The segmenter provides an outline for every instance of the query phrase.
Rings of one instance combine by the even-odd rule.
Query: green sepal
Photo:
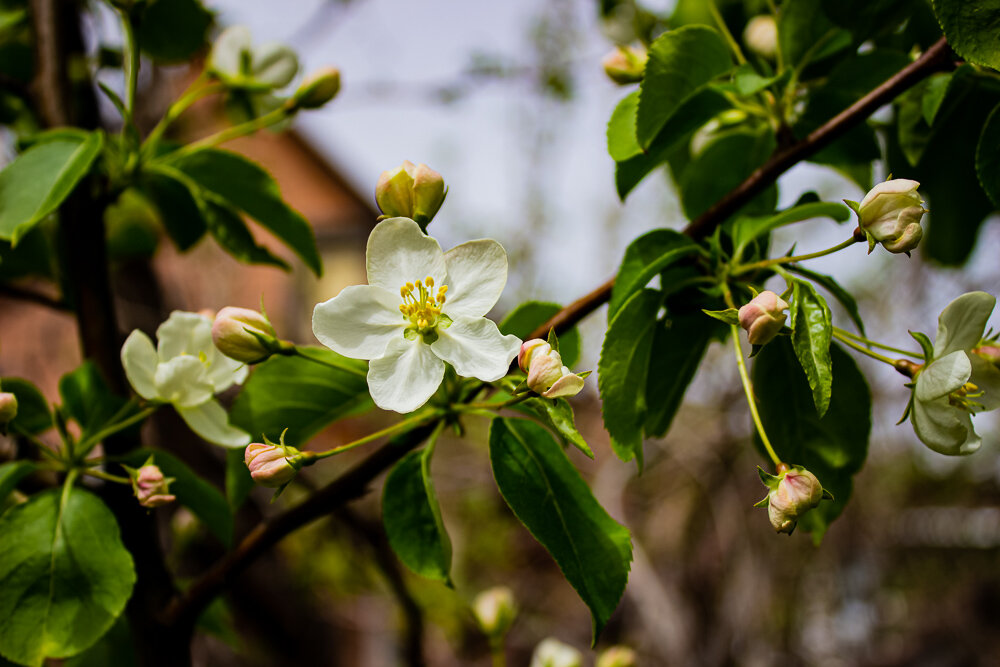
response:
[[[928,336],[920,332],[908,331],[909,334],[918,342],[922,349],[926,362],[930,362],[933,358],[933,345]]]
[[[767,508],[769,505],[769,494],[752,506],[758,508]]]
[[[757,471],[761,481],[765,486],[772,490],[776,490],[781,480],[781,477],[772,475],[759,466],[757,466]]]
[[[853,211],[860,216],[860,203],[858,202],[846,199],[843,199],[843,202]]]
[[[702,309],[702,312],[715,319],[730,325],[739,325],[738,309],[734,308],[727,308],[729,309],[712,311],[710,310]]]
[[[558,353],[559,353],[559,341],[554,329],[550,328],[547,337],[547,343],[550,345],[551,349]]]

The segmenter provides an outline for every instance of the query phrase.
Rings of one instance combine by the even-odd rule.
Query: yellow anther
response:
[[[425,280],[426,285],[430,288],[433,288],[435,283],[433,277],[429,276],[427,276]]]
[[[403,299],[407,298],[408,292],[406,286],[402,286],[400,289],[400,294]]]
[[[416,288],[415,287],[413,283],[407,282],[405,286],[406,286],[407,291],[412,292],[412,290]]]

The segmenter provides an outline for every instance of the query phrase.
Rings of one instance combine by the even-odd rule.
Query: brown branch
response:
[[[683,233],[695,239],[702,239],[709,235],[722,223],[752,199],[774,183],[779,177],[796,164],[812,156],[866,119],[876,110],[934,72],[953,67],[951,49],[943,36],[920,57],[800,141],[776,152],[746,179],[683,229]],[[550,329],[562,334],[609,300],[614,282],[612,277],[593,291],[564,308],[533,332],[529,338],[544,338]]]
[[[235,576],[250,564],[255,558],[292,532],[315,520],[327,515],[342,505],[365,494],[371,481],[427,438],[433,429],[433,425],[418,428],[387,443],[335,480],[298,505],[262,523],[245,537],[238,546],[219,561],[168,606],[164,616],[166,624],[182,627],[191,623],[210,602],[225,589]]]
[[[24,301],[41,305],[53,309],[61,311],[67,311],[72,309],[63,301],[40,292],[8,284],[2,284],[0,287],[0,298],[6,298]]]

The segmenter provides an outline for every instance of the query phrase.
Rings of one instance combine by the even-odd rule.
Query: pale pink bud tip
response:
[[[297,472],[297,468],[288,460],[288,454],[283,446],[258,443],[252,443],[245,449],[245,463],[255,483],[268,487],[279,487],[291,480]]]
[[[768,498],[768,512],[771,523],[777,532],[791,533],[798,519],[808,511],[818,506],[823,497],[823,487],[815,475],[800,466],[794,466],[782,474],[776,489],[770,491]]]
[[[738,316],[741,327],[748,332],[748,341],[754,345],[763,345],[771,341],[780,331],[787,317],[783,312],[789,305],[774,292],[767,290],[759,294],[739,309]]]
[[[18,411],[18,403],[17,398],[13,393],[7,392],[0,392],[0,425],[6,425],[16,418]]]
[[[917,190],[920,184],[916,181],[905,179],[893,179],[879,184],[867,193],[858,208],[859,226],[876,242],[881,243],[886,250],[895,253],[906,253],[916,248],[922,238],[921,219],[925,212],[922,206],[923,202]]]
[[[645,49],[626,46],[622,46],[609,53],[603,58],[602,63],[606,75],[614,82],[621,85],[640,82],[643,78],[645,68],[648,58],[648,54]]]
[[[325,67],[313,73],[305,79],[295,94],[294,98],[298,107],[308,109],[312,109],[321,107],[334,98],[340,90],[340,73],[338,69],[333,67]]]
[[[508,631],[516,616],[516,607],[512,591],[506,587],[497,587],[480,593],[473,602],[473,613],[483,632],[490,637],[501,637]]]
[[[229,358],[246,363],[258,363],[269,357],[279,346],[274,328],[263,314],[249,309],[233,307],[226,307],[219,311],[212,326],[213,341],[217,349]]]
[[[612,646],[602,653],[597,660],[595,667],[636,667],[638,663],[638,658],[636,652],[631,648],[624,646]]]
[[[143,507],[153,508],[173,502],[177,498],[169,493],[168,487],[171,480],[166,479],[158,466],[154,465],[144,465],[136,471],[134,482],[134,491],[139,502]]]
[[[530,389],[546,398],[554,398],[572,396],[580,392],[584,385],[584,379],[562,364],[561,355],[546,342],[539,339],[532,339],[522,344],[518,357],[519,367],[528,374],[526,382]]]

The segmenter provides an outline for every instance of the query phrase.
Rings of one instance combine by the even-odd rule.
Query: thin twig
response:
[[[683,233],[695,239],[701,239],[709,235],[722,223],[758,194],[762,192],[794,165],[810,157],[865,120],[876,110],[931,74],[952,66],[951,50],[944,36],[920,57],[803,139],[777,152],[745,180],[683,229]],[[614,281],[612,277],[605,283],[560,311],[532,333],[529,338],[544,337],[550,329],[562,334],[610,299]]]

